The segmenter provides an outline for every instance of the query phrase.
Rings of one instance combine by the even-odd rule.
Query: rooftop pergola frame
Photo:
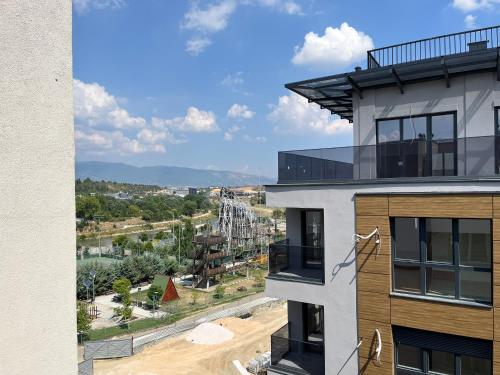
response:
[[[328,76],[285,84],[286,88],[302,96],[337,115],[352,122],[353,118],[353,94],[363,101],[363,90],[386,87],[398,87],[400,94],[404,96],[406,84],[437,80],[443,80],[446,87],[450,87],[452,78],[476,72],[496,72],[496,77],[500,82],[500,26],[474,30],[415,41],[368,51],[368,69],[358,68],[352,72]],[[383,56],[388,56],[387,60],[376,60]]]

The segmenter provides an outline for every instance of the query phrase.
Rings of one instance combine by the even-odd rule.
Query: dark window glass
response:
[[[396,235],[395,248],[395,257],[401,259],[420,260],[419,228],[419,220],[416,218],[395,218],[395,231]]]
[[[415,293],[420,293],[421,289],[420,282],[420,266],[404,266],[394,265],[394,287],[396,291],[410,292]]]
[[[400,122],[399,118],[394,120],[382,120],[378,121],[378,142],[382,143],[387,142],[396,141],[400,141]]]
[[[407,118],[403,119],[403,140],[425,140],[427,137],[427,117],[413,117],[411,118]]]
[[[459,219],[459,238],[460,260],[460,265],[483,267],[490,267],[491,265],[492,253],[492,244],[490,220],[464,219]]]
[[[306,307],[307,311],[306,330],[306,340],[312,342],[323,342],[323,306],[310,304],[307,304]]]
[[[452,219],[440,219],[428,218],[426,221],[427,243],[427,261],[453,263],[453,247],[452,224]]]
[[[461,375],[489,375],[492,371],[492,367],[491,360],[474,357],[467,356],[463,355],[461,358]]]
[[[466,270],[460,270],[460,297],[466,299],[470,299],[478,301],[486,302],[490,303],[492,299],[491,293],[491,272]]]
[[[452,270],[432,268],[427,268],[426,272],[426,293],[439,296],[454,297],[455,295],[455,272]]]
[[[322,245],[322,231],[323,227],[322,218],[322,211],[305,211],[305,238],[302,245],[306,246],[321,247]]]
[[[453,353],[432,350],[429,354],[429,369],[431,373],[436,374],[440,374],[453,375],[455,370],[455,358]]]
[[[401,366],[408,367],[416,369],[422,369],[422,354],[420,348],[402,344],[397,344],[397,351],[398,365]]]
[[[449,140],[454,138],[455,133],[454,114],[447,114],[445,115],[435,115],[431,116],[432,140]]]

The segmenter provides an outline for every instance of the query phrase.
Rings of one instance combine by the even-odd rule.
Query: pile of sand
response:
[[[221,324],[209,323],[202,323],[192,330],[186,337],[186,341],[196,344],[213,345],[222,343],[232,339],[234,336],[233,332],[225,328]]]

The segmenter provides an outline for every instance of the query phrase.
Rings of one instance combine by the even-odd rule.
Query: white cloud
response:
[[[226,141],[232,141],[234,138],[235,134],[241,130],[240,126],[234,125],[225,132],[224,135],[223,139]]]
[[[263,143],[267,141],[267,138],[263,136],[260,136],[252,137],[247,134],[245,134],[244,136],[243,134],[243,139],[248,142],[253,143]]]
[[[73,79],[74,111],[75,121],[81,124],[85,124],[92,127],[97,126],[111,127],[116,129],[137,128],[143,128],[146,124],[146,120],[141,117],[136,117],[130,116],[126,110],[120,107],[117,98],[107,92],[104,87],[96,83],[85,83],[77,79]]]
[[[237,72],[236,74],[232,75],[233,74],[228,74],[221,82],[222,85],[232,88],[242,85],[244,83],[244,79],[242,77],[243,72]]]
[[[206,132],[213,132],[219,130],[216,120],[215,114],[211,111],[204,111],[194,107],[188,107],[186,116],[169,119],[164,119],[153,117],[152,122],[153,126],[160,129],[167,128],[185,132],[191,132],[195,133]]]
[[[162,144],[146,144],[142,143],[137,139],[132,139],[124,135],[122,131],[104,131],[92,129],[85,131],[76,129],[75,136],[77,150],[80,151],[95,155],[114,154],[122,155],[139,154],[147,152],[165,153],[165,146]]]
[[[248,106],[246,105],[242,105],[235,103],[230,108],[227,113],[228,118],[239,119],[251,119],[255,114],[255,112],[249,110]]]
[[[205,37],[193,37],[186,42],[186,52],[193,56],[196,56],[202,53],[206,48],[212,44],[211,40],[209,38]]]
[[[347,120],[337,118],[333,118],[327,110],[323,110],[316,104],[309,103],[307,99],[292,92],[290,95],[280,97],[277,105],[272,106],[272,111],[268,114],[268,119],[275,124],[274,129],[277,133],[307,134],[311,132],[328,135],[352,132],[352,127]]]
[[[216,32],[225,29],[228,23],[229,18],[236,8],[237,4],[235,0],[221,0],[216,3],[210,5],[205,9],[200,9],[197,3],[193,2],[191,8],[184,16],[184,21],[183,26],[187,29],[205,32]]]
[[[469,29],[471,29],[475,27],[477,17],[470,14],[468,14],[464,19],[465,27]]]
[[[242,0],[242,3],[246,5],[249,4],[254,4],[273,9],[280,12],[291,15],[302,15],[304,14],[301,7],[297,2],[290,0],[289,1],[285,0]]]
[[[327,27],[323,36],[321,36],[313,32],[307,33],[304,38],[304,43],[302,47],[296,46],[294,56],[292,62],[297,65],[304,65],[321,69],[329,69],[342,68],[348,66],[365,58],[367,50],[373,49],[374,45],[371,37],[343,22],[339,28]]]
[[[92,9],[117,8],[122,8],[125,4],[125,0],[73,0],[74,9],[77,13],[82,14],[86,13]]]
[[[493,8],[496,4],[500,4],[500,0],[453,0],[453,7],[465,13],[478,10],[489,9]]]

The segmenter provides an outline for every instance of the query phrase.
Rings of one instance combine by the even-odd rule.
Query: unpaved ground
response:
[[[214,322],[220,323],[234,334],[233,338],[223,343],[212,345],[194,344],[185,340],[189,332],[177,337],[163,341],[156,345],[148,348],[132,357],[114,360],[106,360],[94,361],[94,373],[101,375],[228,375],[238,374],[231,361],[238,359],[244,366],[259,353],[270,350],[270,335],[285,324],[287,320],[286,307],[281,305],[271,308],[261,308],[250,319],[226,318]]]

